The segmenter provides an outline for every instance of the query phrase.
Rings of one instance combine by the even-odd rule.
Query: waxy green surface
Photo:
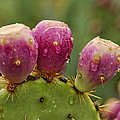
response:
[[[74,92],[73,88],[69,87],[72,85],[69,83],[64,83],[60,81],[57,81],[57,83],[61,86],[55,85],[57,84],[51,83],[50,85],[43,80],[44,79],[40,79],[36,81],[29,81],[22,84],[22,87],[20,84],[15,92],[19,95],[20,99],[17,97],[15,93],[14,94],[14,98],[12,102],[11,97],[11,95],[9,98],[7,102],[5,102],[8,95],[8,94],[3,97],[2,96],[4,95],[0,95],[0,113],[1,113],[0,117],[1,119],[0,120],[34,120],[68,120],[71,118],[68,118],[68,114],[72,114],[73,118],[73,120],[99,120],[99,115],[94,106],[92,102],[90,101],[84,95],[85,102],[82,100],[81,99],[81,104],[79,98],[76,103],[76,94],[70,95]],[[45,98],[44,99],[43,103],[39,101],[41,97]]]

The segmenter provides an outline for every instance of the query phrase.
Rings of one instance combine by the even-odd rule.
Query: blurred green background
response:
[[[92,39],[97,36],[99,36],[106,39],[109,39],[120,45],[120,0],[0,0],[0,27],[4,25],[12,24],[13,23],[23,23],[31,27],[31,29],[35,27],[36,24],[42,20],[47,19],[49,19],[63,21],[68,24],[72,31],[74,39],[74,46],[71,57],[71,62],[67,65],[66,74],[71,76],[75,76],[76,74],[76,70],[78,62],[79,54],[87,43]],[[117,85],[120,77],[120,73],[117,73],[117,74],[112,80],[107,83],[102,87],[101,86],[96,88],[97,92],[95,94],[103,98],[103,102],[109,98],[114,97],[118,97]]]

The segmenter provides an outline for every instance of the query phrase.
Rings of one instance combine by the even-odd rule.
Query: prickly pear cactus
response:
[[[11,100],[11,96],[9,97],[7,101],[6,100],[8,96],[8,94],[5,95],[6,91],[0,93],[2,93],[0,96],[0,109],[1,117],[0,115],[1,120],[16,120],[17,117],[17,120],[65,120],[69,119],[74,120],[99,120],[99,114],[96,110],[92,102],[87,98],[90,98],[83,95],[82,98],[80,95],[79,98],[76,92],[75,94],[75,90],[71,87],[73,85],[69,82],[66,82],[66,83],[56,80],[56,82],[60,85],[57,85],[53,83],[48,84],[46,81],[41,78],[41,79],[34,81],[28,81],[21,84],[19,84],[17,89],[13,95],[14,95],[13,101]],[[3,90],[2,88],[1,92]]]

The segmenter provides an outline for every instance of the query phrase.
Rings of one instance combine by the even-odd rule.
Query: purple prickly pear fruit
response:
[[[108,104],[108,106],[104,107],[104,109],[102,110],[107,111],[111,111],[109,112],[103,112],[103,117],[107,118],[109,120],[114,120],[112,119],[117,118],[118,114],[120,111],[120,101],[119,100],[115,98],[112,98],[108,100],[107,99],[106,104]],[[118,118],[117,120],[119,120]],[[118,101],[119,101],[119,102],[118,103]]]
[[[38,43],[38,55],[37,66],[38,70],[42,71],[43,72],[49,73],[53,73],[53,74],[61,71],[61,70],[65,64],[66,61],[70,59],[70,55],[73,47],[73,39],[71,31],[67,24],[64,23],[59,21],[48,20],[44,20],[42,21],[36,25],[36,26],[33,30],[34,33],[37,41]]]
[[[32,32],[29,27],[25,26],[26,25],[15,23],[17,24],[7,25],[9,26],[4,26],[0,28],[0,71],[6,78],[7,79],[15,83],[19,83],[25,80],[28,75],[30,74],[33,69],[35,64],[36,64],[37,58],[37,46],[38,48],[36,41],[35,43],[35,38]]]
[[[75,80],[75,84],[76,88],[82,92],[85,92],[93,90],[96,87],[102,85],[108,81],[113,78],[113,77],[116,73],[117,72],[120,65],[120,46],[108,40],[103,39],[98,37],[96,37],[87,44],[80,55],[79,62],[78,61],[77,75]]]

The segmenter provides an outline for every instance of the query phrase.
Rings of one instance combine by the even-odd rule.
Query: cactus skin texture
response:
[[[32,32],[29,27],[25,26],[26,25],[16,23],[16,24],[5,26],[1,27],[0,30],[0,71],[4,76],[5,74],[6,79],[15,83],[19,83],[25,80],[27,76],[31,73],[37,60],[37,46],[38,48],[36,41],[35,43],[35,38]]]
[[[7,102],[5,102],[7,95],[3,97],[1,97],[4,93],[2,92],[1,96],[0,94],[0,98],[1,120],[16,120],[17,117],[17,120],[70,120],[68,117],[69,114],[72,114],[72,116],[71,120],[99,120],[99,115],[94,106],[92,102],[90,101],[85,97],[84,98],[86,102],[86,105],[83,100],[81,100],[81,104],[79,100],[75,104],[76,99],[76,95],[69,96],[75,91],[71,88],[70,89],[71,84],[68,82],[66,83],[56,80],[60,86],[58,86],[53,84],[52,83],[50,87],[49,85],[46,81],[41,78],[42,79],[40,79],[36,81],[28,81],[23,83],[24,89],[23,88],[20,84],[15,92],[19,95],[20,99],[14,94],[14,99],[12,103],[11,98],[12,97],[9,98]],[[26,90],[26,94],[25,92],[24,90]]]
[[[105,40],[101,38],[97,37],[96,37],[87,44],[83,50],[81,54],[79,59],[77,71],[77,75],[75,81],[75,85],[78,90],[82,92],[90,91],[96,87],[102,85],[108,81],[113,78],[113,77],[116,73],[117,72],[120,65],[120,46],[108,40]]]
[[[38,43],[38,55],[37,66],[38,70],[43,71],[41,72],[53,73],[60,72],[62,68],[66,62],[66,61],[70,59],[70,55],[73,47],[73,39],[71,31],[67,24],[64,23],[59,21],[48,20],[44,20],[42,21],[36,25],[37,26],[33,29],[33,33],[35,34],[36,39]]]
[[[115,102],[120,100],[116,98],[110,98],[110,99],[106,101],[106,105],[107,104],[113,103],[113,104],[110,105],[103,108],[105,109],[102,110],[105,110],[113,112],[113,113],[105,112],[104,111],[103,116],[109,120],[113,120],[113,119],[117,118],[117,116],[120,110],[120,102],[118,103],[114,103]],[[118,118],[117,120],[119,120]]]

